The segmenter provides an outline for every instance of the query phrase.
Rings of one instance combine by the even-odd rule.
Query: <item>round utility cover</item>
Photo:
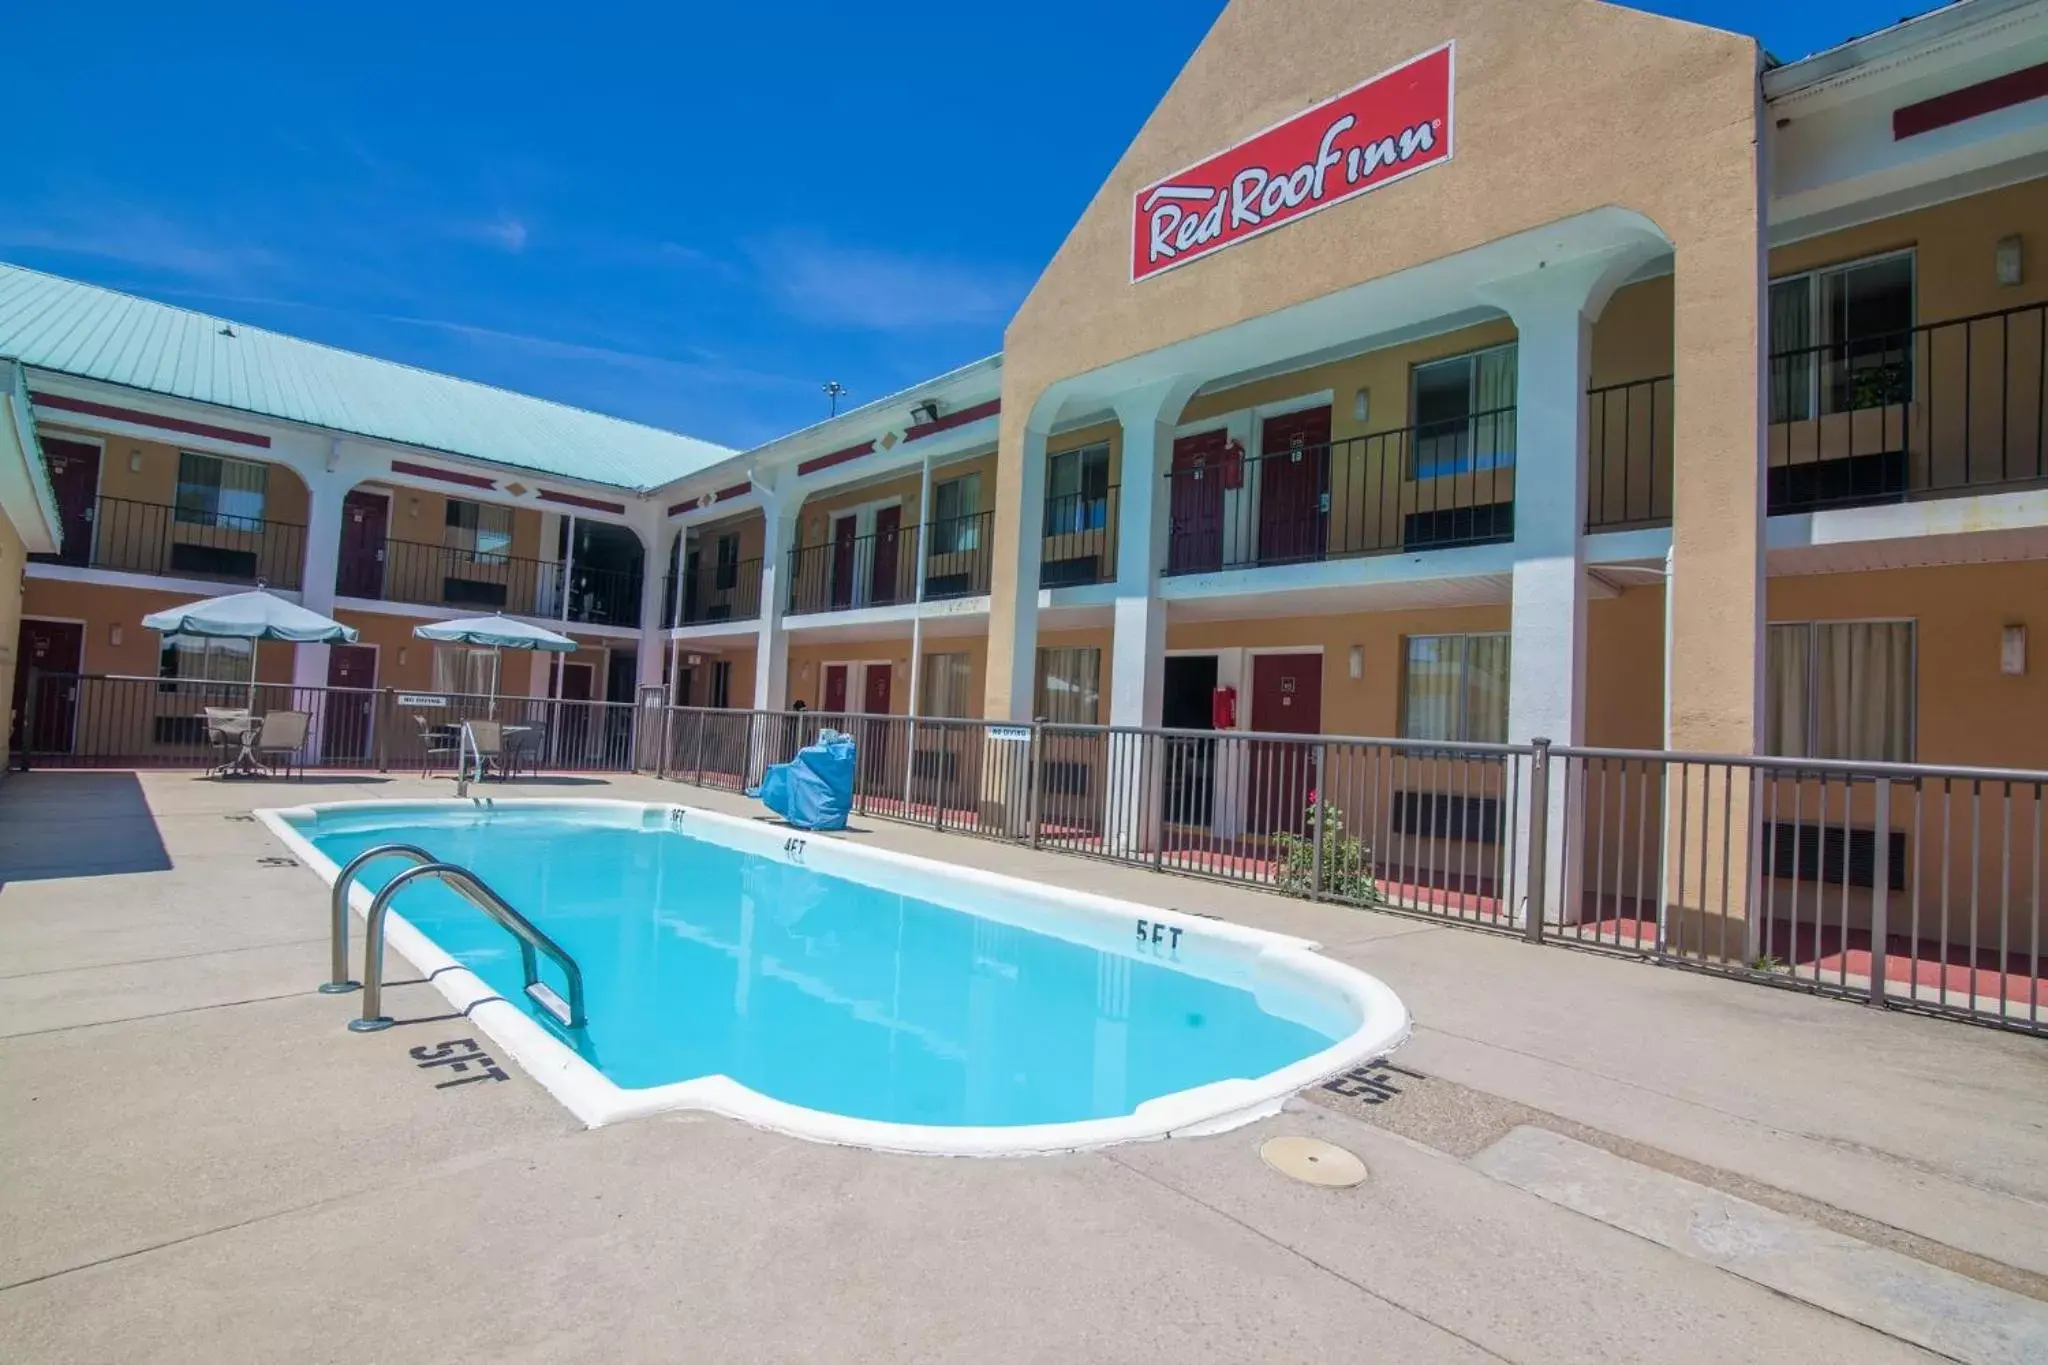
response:
[[[1364,1183],[1368,1172],[1361,1159],[1347,1150],[1317,1138],[1289,1135],[1271,1138],[1261,1145],[1260,1156],[1269,1167],[1290,1178],[1314,1185],[1336,1188],[1351,1187]]]

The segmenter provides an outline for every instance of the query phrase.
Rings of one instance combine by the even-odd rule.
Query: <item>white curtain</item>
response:
[[[1405,738],[1447,742],[1506,742],[1510,656],[1509,638],[1504,632],[1466,635],[1411,636],[1406,640],[1401,731]]]
[[[970,697],[971,659],[968,653],[926,654],[924,659],[921,681],[920,715],[941,718],[964,718],[970,715]]]
[[[1915,695],[1915,625],[1911,621],[1794,623],[1770,626],[1767,638],[1765,716],[1766,750],[1773,755],[1881,762],[1912,762]]]
[[[1464,726],[1457,738],[1469,742],[1504,743],[1507,739],[1510,636],[1503,634],[1467,635],[1464,686],[1465,707]]]
[[[494,650],[442,644],[434,648],[432,689],[437,692],[482,695],[495,695],[498,654]]]
[[[1038,652],[1035,714],[1053,723],[1091,725],[1099,723],[1099,690],[1100,650],[1093,648],[1046,648]]]
[[[1480,415],[1473,422],[1472,449],[1481,456],[1491,454],[1493,467],[1511,464],[1516,448],[1515,414],[1517,374],[1517,348],[1511,345],[1482,353],[1475,358],[1472,412]],[[1487,467],[1488,462],[1481,460],[1478,467]]]
[[[160,654],[159,676],[165,680],[247,683],[251,677],[254,645],[251,641],[236,639],[213,639],[197,636],[172,635],[164,638]]]

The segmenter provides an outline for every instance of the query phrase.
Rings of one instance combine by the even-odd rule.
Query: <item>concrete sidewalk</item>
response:
[[[364,1037],[343,1030],[354,1002],[313,993],[325,973],[325,888],[245,816],[251,806],[449,793],[413,779],[217,785],[183,774],[32,773],[0,783],[0,1086],[11,1102],[0,1140],[0,1337],[10,1361],[551,1360],[1701,1360],[1926,1359],[1914,1348],[1491,1178],[1465,1162],[1530,1117],[1646,1161],[1870,1230],[1930,1259],[2038,1297],[2048,1262],[2048,1048],[2034,1041],[1488,936],[875,822],[855,839],[1307,935],[1390,982],[1419,1020],[1394,1096],[1321,1095],[1268,1123],[1220,1137],[1021,1162],[908,1159],[808,1145],[711,1118],[677,1116],[586,1132],[526,1077],[441,1089],[408,1049],[479,1035],[426,984],[398,985],[388,998],[403,1027]],[[1352,1191],[1288,1183],[1258,1162],[1257,1143],[1278,1131],[1318,1133],[1362,1155],[1372,1178]],[[745,801],[632,778],[575,794],[681,801],[752,813]]]

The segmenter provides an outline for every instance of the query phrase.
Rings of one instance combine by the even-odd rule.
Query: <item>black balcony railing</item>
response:
[[[1669,525],[1672,514],[1672,375],[1662,376],[1590,389],[1587,396],[1587,530]]]
[[[925,599],[942,600],[988,593],[993,514],[979,513],[931,522],[930,526],[886,528],[866,535],[843,537],[824,544],[795,547],[790,553],[791,580],[788,610],[793,615],[905,604],[917,600],[919,555],[925,554]]]
[[[60,553],[31,556],[37,561],[145,574],[246,583],[262,583],[291,591],[300,587],[306,528],[302,525],[253,517],[221,514],[112,497],[98,497],[89,511],[64,509],[67,536]]]
[[[701,566],[692,577],[687,575],[680,610],[676,601],[677,581],[675,574],[665,576],[664,621],[686,626],[758,620],[760,612],[763,563],[759,557],[721,565]]]
[[[565,576],[562,564],[447,545],[392,540],[366,550],[345,546],[337,589],[345,595],[516,614],[588,624],[637,626],[643,574],[578,564]],[[369,554],[382,556],[367,562]]]
[[[1773,514],[1935,497],[2048,480],[2048,439],[2044,439],[2044,409],[2048,409],[2048,305],[2034,304],[1841,341],[1774,352],[1768,361],[1768,505]]]
[[[1512,407],[1385,432],[1240,458],[1226,456],[1169,472],[1171,532],[1166,574],[1180,575],[1512,540],[1516,417]]]
[[[1109,486],[1099,494],[1086,493],[1049,498],[1045,502],[1040,586],[1049,588],[1088,585],[1113,581],[1116,576],[1118,509],[1118,487]]]

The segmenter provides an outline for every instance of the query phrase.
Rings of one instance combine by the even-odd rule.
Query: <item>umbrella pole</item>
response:
[[[248,690],[248,708],[253,715],[255,709],[257,681],[257,668],[260,652],[260,638],[252,640],[251,663],[251,673]]]

